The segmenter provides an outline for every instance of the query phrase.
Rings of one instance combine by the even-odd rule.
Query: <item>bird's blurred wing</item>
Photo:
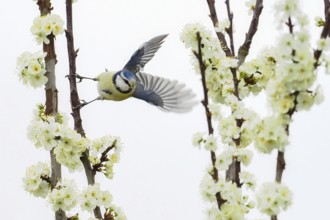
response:
[[[163,42],[163,41],[167,36],[167,34],[163,35],[161,35],[153,38],[147,42],[143,43],[139,48],[138,50],[134,52],[127,64],[125,65],[124,69],[126,69],[134,73],[136,73],[143,69],[146,63],[150,61],[161,46]]]
[[[181,84],[176,81],[172,81],[156,76],[151,75],[144,73],[139,72],[136,74],[137,80],[137,86],[134,93],[133,92],[133,97],[144,100],[149,103],[154,105],[165,111],[169,111],[181,113],[182,112],[189,112],[196,103],[194,93],[183,84]]]

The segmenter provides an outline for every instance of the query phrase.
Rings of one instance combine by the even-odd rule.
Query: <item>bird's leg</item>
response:
[[[80,104],[77,106],[73,108],[77,109],[79,108],[80,109],[85,106],[95,101],[100,100],[102,99],[99,97],[98,97],[94,99],[88,102],[87,102],[83,100],[81,100],[81,104]]]
[[[78,74],[76,74],[76,77],[79,81],[80,83],[83,79],[94,80],[92,81],[97,81],[97,79],[95,78],[85,77]]]

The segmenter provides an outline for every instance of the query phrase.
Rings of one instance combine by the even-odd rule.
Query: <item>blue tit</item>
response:
[[[154,56],[167,36],[167,34],[155,37],[141,45],[138,50],[134,52],[130,59],[126,64],[122,70],[116,71],[107,71],[102,73],[97,77],[94,80],[98,81],[97,89],[98,88],[99,97],[89,102],[83,103],[85,105],[97,100],[106,100],[121,101],[131,97],[143,100],[165,111],[180,112],[186,112],[192,109],[192,107],[196,104],[195,100],[195,96],[191,90],[187,89],[185,85],[171,80],[145,73],[142,71],[144,67]]]

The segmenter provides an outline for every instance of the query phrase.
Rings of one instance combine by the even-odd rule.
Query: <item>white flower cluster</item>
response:
[[[218,155],[217,156],[216,163],[215,165],[219,172],[220,171],[224,171],[228,169],[234,158],[238,161],[242,162],[244,164],[242,165],[248,166],[250,163],[253,155],[251,150],[244,148],[240,148],[228,147],[228,149],[226,149],[221,153]]]
[[[276,2],[275,7],[275,14],[276,18],[282,22],[286,22],[289,17],[302,16],[301,12],[299,9],[299,0],[280,0]]]
[[[63,179],[51,190],[50,177],[50,170],[49,166],[45,163],[38,162],[40,163],[31,166],[27,169],[25,177],[24,176],[23,181],[25,190],[37,197],[48,198],[49,203],[54,211],[60,210],[69,211],[76,207],[79,203],[81,209],[90,212],[97,206],[104,207],[105,211],[105,215],[113,215],[111,219],[120,220],[126,220],[126,217],[123,211],[118,207],[112,204],[112,196],[110,192],[101,190],[99,184],[90,185],[80,192],[76,184],[73,180]]]
[[[41,197],[44,198],[47,196],[51,189],[50,185],[47,181],[47,180],[50,176],[50,169],[48,164],[46,163],[40,162],[27,168],[23,181],[24,189],[28,192],[37,197]]]
[[[238,85],[239,90],[240,98],[245,98],[251,94],[256,95],[267,87],[268,81],[272,78],[275,73],[276,55],[274,48],[266,48],[261,52],[257,58],[250,61],[244,63],[239,67],[238,71],[239,87]]]
[[[85,189],[82,192],[80,196],[80,203],[81,209],[90,212],[94,211],[93,210],[96,206],[103,207],[107,209],[111,207],[112,205],[112,195],[107,191],[102,191],[99,184],[93,184],[95,185],[90,185]]]
[[[73,171],[78,170],[82,168],[82,164],[80,160],[82,153],[86,151],[86,150],[89,146],[89,140],[83,137],[74,130],[70,128],[69,128],[67,124],[63,125],[63,123],[60,130],[59,139],[57,145],[54,150],[54,152],[56,156],[57,161],[69,169],[69,171]]]
[[[218,146],[217,136],[216,136],[213,134],[207,135],[204,133],[203,133],[198,132],[194,134],[193,139],[193,145],[199,148],[202,147],[206,150],[210,151],[214,151],[215,152],[217,150]]]
[[[226,181],[223,177],[219,177],[219,181],[215,183],[208,173],[203,179],[200,186],[201,191],[203,197],[207,202],[214,203],[216,198],[215,195],[220,192],[221,198],[226,202],[221,206],[221,210],[212,206],[206,211],[207,219],[218,220],[240,219],[244,219],[245,214],[249,212],[249,208],[250,209],[254,207],[254,202],[250,200],[248,196],[242,194],[242,189],[236,186],[236,184],[230,181]],[[252,189],[255,185],[253,176],[246,174],[245,182],[251,184],[250,188]]]
[[[253,111],[244,107],[241,102],[237,102],[236,108],[232,114],[227,117],[223,118],[219,121],[219,128],[218,128],[222,143],[230,146],[234,146],[242,148],[242,147],[246,147],[253,141],[255,128],[259,122],[258,115]]]
[[[285,1],[279,1],[277,5],[277,12],[282,19],[282,24],[291,25],[290,33],[282,34],[278,43],[277,49],[276,72],[275,76],[270,80],[266,89],[270,103],[275,113],[280,114],[291,114],[296,110],[309,110],[313,104],[317,104],[322,100],[320,92],[321,90],[312,91],[311,88],[313,85],[316,78],[314,53],[310,43],[310,38],[308,26],[308,20],[304,14],[298,9],[298,0],[287,0]],[[318,41],[318,49],[326,50],[330,45],[328,40],[322,39]]]
[[[71,172],[72,171],[79,169],[82,167],[80,160],[81,155],[86,149],[89,145],[89,141],[85,138],[72,129],[68,127],[67,121],[65,121],[62,115],[58,114],[57,116],[45,115],[45,110],[43,105],[39,105],[37,110],[35,111],[35,115],[28,128],[28,137],[34,144],[38,148],[43,148],[46,150],[51,150],[55,147],[54,152],[55,152],[57,161],[68,168]]]
[[[41,52],[29,53],[31,52],[23,52],[18,58],[16,67],[19,78],[23,83],[23,84],[32,86],[33,88],[37,88],[43,86],[48,80],[48,79],[45,75],[46,71],[44,58],[46,57],[46,54]]]
[[[180,36],[181,41],[183,41],[186,47],[191,49],[196,52],[198,51],[197,36],[197,32],[199,32],[201,37],[202,50],[203,60],[206,66],[206,78],[207,86],[209,90],[209,94],[212,99],[217,103],[224,103],[225,97],[230,94],[233,94],[234,90],[233,79],[231,68],[237,67],[238,60],[233,58],[227,57],[220,44],[218,39],[214,35],[211,31],[207,30],[203,25],[196,23],[198,24],[187,24],[184,28]],[[196,57],[193,57],[193,65],[197,73],[200,72],[198,63]]]
[[[64,211],[68,211],[72,209],[77,205],[78,201],[79,192],[78,192],[76,184],[71,180],[62,179],[60,183],[59,181],[56,186],[52,191],[49,196],[49,202],[51,205],[53,210],[56,211],[60,209]]]
[[[46,14],[48,15],[40,16],[36,17],[33,22],[31,29],[32,34],[34,35],[36,40],[38,44],[44,43],[49,44],[50,40],[49,42],[48,36],[52,34],[52,35],[56,36],[63,33],[64,31],[63,27],[64,23],[64,22],[60,16],[55,14]]]
[[[289,189],[289,188],[285,186],[275,182],[273,183],[264,183],[260,188],[256,195],[257,205],[258,209],[263,213],[270,215],[278,215],[282,208],[282,210],[286,210],[292,203],[292,193]]]
[[[287,124],[283,122],[282,118],[271,116],[264,118],[259,124],[256,129],[255,144],[256,149],[261,152],[264,153],[269,153],[274,149],[278,149],[278,150],[283,152],[285,148],[285,147],[288,143],[288,136],[286,130],[286,128]]]
[[[90,150],[90,155],[89,159],[94,166],[99,166],[97,171],[102,172],[103,172],[106,177],[110,179],[112,179],[114,174],[113,172],[113,168],[114,164],[119,162],[120,157],[120,153],[122,148],[121,142],[119,137],[114,137],[109,135],[94,140],[92,143]]]
[[[107,216],[112,216],[108,219],[121,220],[127,220],[127,218],[125,214],[121,208],[117,206],[113,205],[112,204],[111,208],[107,209],[106,213],[104,214]]]

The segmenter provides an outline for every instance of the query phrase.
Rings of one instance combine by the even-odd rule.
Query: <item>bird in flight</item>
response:
[[[183,84],[177,81],[173,81],[161,77],[148,74],[143,71],[144,66],[152,59],[167,36],[167,34],[163,35],[157,36],[142,44],[133,54],[130,59],[122,69],[118,71],[106,71],[100,74],[95,78],[84,77],[77,75],[77,79],[91,79],[98,82],[97,86],[98,90],[99,96],[93,100],[88,102],[84,102],[79,106],[82,107],[97,100],[106,100],[121,101],[126,99],[132,97],[142,100],[161,109],[161,110],[180,113],[190,111],[196,103],[195,99],[195,94]]]

